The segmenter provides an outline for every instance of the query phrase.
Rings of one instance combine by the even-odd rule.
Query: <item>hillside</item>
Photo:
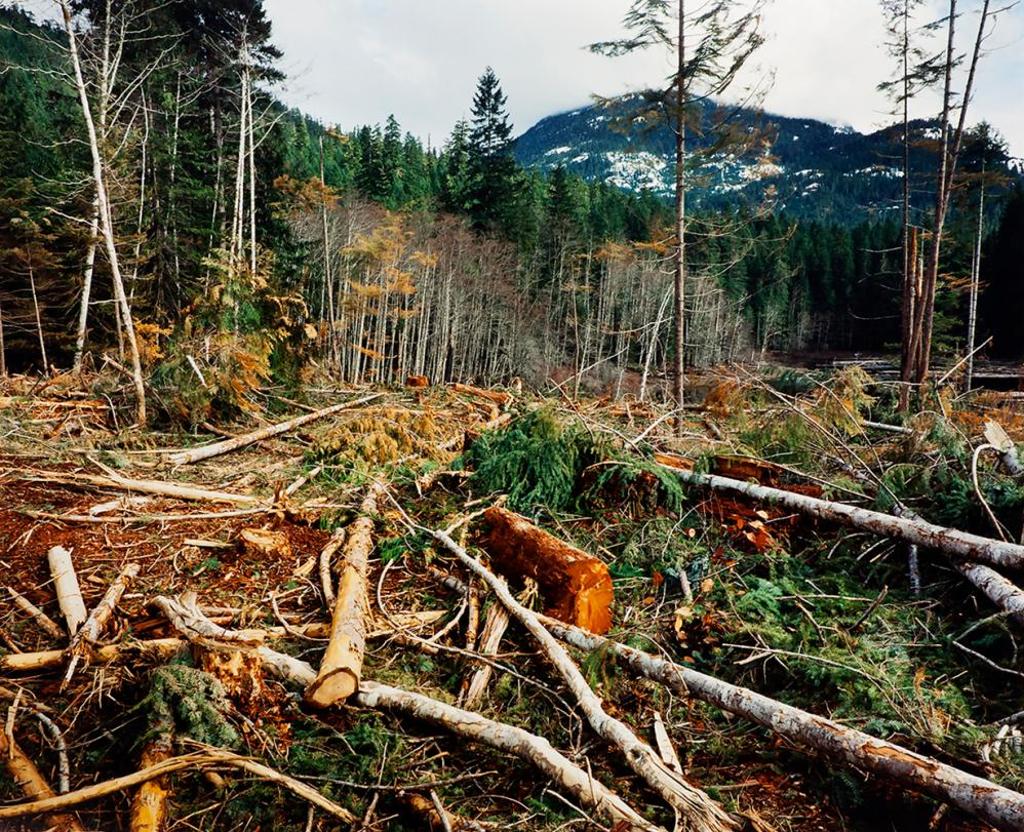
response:
[[[735,113],[736,124],[750,132],[758,129],[765,136],[757,151],[739,156],[729,153],[707,153],[694,172],[693,198],[699,207],[715,208],[762,203],[768,196],[774,208],[797,218],[849,223],[897,210],[902,197],[901,130],[897,125],[866,134],[847,127],[839,127],[811,118],[793,118],[741,109]],[[597,104],[546,117],[517,139],[516,158],[526,167],[549,171],[561,165],[573,173],[633,191],[648,190],[669,198],[673,193],[674,135],[666,125],[644,130],[640,124],[627,133],[621,123],[647,104],[640,94],[614,99],[609,105]],[[926,209],[933,197],[925,178],[935,170],[935,128],[929,121],[913,121],[911,166],[915,174],[915,204]],[[707,151],[711,142],[709,127],[719,110],[710,104],[703,112],[703,133],[688,137],[694,149]]]

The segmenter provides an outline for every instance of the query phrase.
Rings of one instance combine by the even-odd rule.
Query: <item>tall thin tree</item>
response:
[[[631,35],[625,38],[591,44],[590,49],[597,53],[615,57],[651,48],[664,49],[674,55],[674,72],[668,77],[668,87],[650,93],[647,98],[658,105],[661,120],[670,126],[675,135],[675,208],[674,301],[675,347],[673,373],[674,394],[678,408],[682,407],[685,391],[687,244],[686,194],[688,183],[687,131],[692,124],[700,130],[702,105],[727,91],[764,40],[760,30],[761,13],[768,0],[712,0],[700,4],[696,10],[688,11],[686,0],[633,0],[622,23]],[[682,429],[682,419],[677,419],[677,428]]]

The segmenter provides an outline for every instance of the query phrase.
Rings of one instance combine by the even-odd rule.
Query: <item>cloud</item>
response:
[[[501,77],[517,129],[524,130],[544,116],[585,104],[593,93],[612,94],[658,84],[672,71],[668,55],[651,52],[614,60],[591,54],[583,48],[587,43],[618,36],[627,0],[283,0],[266,0],[278,45],[285,50],[285,68],[295,75],[284,97],[320,119],[346,127],[379,122],[394,112],[406,129],[440,144],[456,120],[468,113],[477,76],[491,64]],[[756,58],[761,68],[775,72],[775,82],[764,106],[785,115],[814,117],[871,131],[885,123],[891,106],[875,87],[891,73],[892,61],[882,46],[884,31],[878,0],[774,0],[765,12],[764,27],[769,39]],[[1018,105],[1024,83],[1024,6],[1004,15],[980,70],[971,121],[987,119],[1005,134],[1016,152],[1024,154],[1024,110]],[[968,48],[976,21],[973,1],[961,21],[962,48]],[[920,100],[919,115],[932,115],[939,107],[935,95]],[[946,3],[933,0],[928,13],[938,16]]]

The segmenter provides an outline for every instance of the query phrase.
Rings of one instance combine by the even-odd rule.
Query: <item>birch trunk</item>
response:
[[[136,396],[136,418],[140,425],[146,423],[146,396],[140,356],[133,323],[124,287],[114,233],[112,216],[106,188],[104,169],[98,139],[79,58],[76,35],[68,0],[58,0],[62,12],[77,89],[91,151],[97,203],[99,208],[100,226],[112,275],[115,298],[122,317],[131,355],[132,375]]]
[[[761,725],[798,746],[820,752],[827,761],[865,770],[911,790],[932,796],[1007,832],[1024,828],[1024,795],[904,748],[737,686],[552,619],[545,619],[544,624],[559,638],[579,649],[587,651],[601,650],[614,652],[633,672],[666,686],[684,698],[696,698]]]

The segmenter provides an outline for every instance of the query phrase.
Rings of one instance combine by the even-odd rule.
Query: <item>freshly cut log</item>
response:
[[[122,596],[130,584],[139,574],[141,567],[136,563],[128,563],[108,589],[101,601],[93,610],[79,631],[72,637],[69,649],[70,658],[61,689],[65,688],[69,682],[79,661],[86,653],[90,645],[98,641],[102,631],[112,616]]]
[[[743,688],[550,618],[542,621],[556,637],[579,649],[590,652],[597,650],[612,652],[637,674],[664,685],[681,696],[696,698],[767,728],[800,748],[812,749],[830,762],[870,772],[913,791],[932,796],[1007,832],[1024,829],[1024,795],[910,750]]]
[[[227,453],[260,441],[283,434],[309,423],[343,411],[363,405],[379,398],[384,394],[373,394],[353,401],[340,403],[329,407],[247,433],[227,440],[198,448],[177,452],[168,456],[168,460],[175,465],[189,464]]]
[[[55,546],[48,551],[48,561],[50,573],[53,578],[59,606],[64,617],[69,635],[73,637],[85,622],[88,616],[78,579],[74,567],[70,551],[60,546]]]
[[[142,784],[132,800],[130,820],[130,832],[162,832],[167,814],[167,800],[169,793],[165,777],[157,777]],[[170,735],[163,734],[147,744],[144,748],[140,760],[140,768],[145,769],[172,758],[172,739]]]
[[[480,543],[491,559],[493,566],[504,575],[515,578],[530,578],[537,581],[548,615],[598,633],[607,632],[611,625],[611,606],[614,596],[612,582],[607,566],[597,558],[560,540],[519,515],[499,507],[491,507],[483,515],[489,526],[489,533]]]
[[[154,480],[140,480],[123,477],[113,472],[108,472],[108,476],[91,475],[55,476],[54,480],[72,483],[85,483],[102,488],[119,488],[131,492],[143,493],[190,501],[220,503],[243,505],[255,505],[261,502],[259,498],[252,496],[198,488],[177,483]],[[95,514],[95,506],[89,512]]]
[[[452,388],[454,391],[490,401],[500,406],[505,406],[513,400],[513,396],[509,393],[501,391],[491,390],[471,386],[459,383],[453,383]]]
[[[932,524],[919,518],[900,517],[769,487],[713,475],[692,472],[670,468],[680,479],[694,486],[739,494],[753,500],[779,506],[824,520],[894,538],[961,558],[969,562],[978,562],[1001,568],[1024,569],[1024,546],[983,537],[969,533]]]
[[[305,698],[312,705],[323,708],[345,701],[358,689],[361,676],[369,614],[367,599],[367,580],[369,556],[373,548],[374,515],[378,512],[378,503],[384,492],[384,485],[378,482],[371,485],[361,505],[361,516],[351,524],[343,551],[345,564],[338,587],[332,618],[331,635],[316,680],[306,689]]]
[[[535,639],[550,662],[562,677],[592,729],[607,742],[620,751],[628,765],[674,809],[681,813],[685,825],[694,832],[720,832],[736,829],[736,824],[729,814],[704,792],[690,784],[666,765],[655,751],[622,722],[609,715],[581,672],[567,652],[552,635],[536,614],[519,603],[513,596],[503,581],[472,557],[444,531],[433,531],[433,538],[457,557],[469,571],[487,583],[512,616],[522,624]]]
[[[389,711],[434,723],[465,739],[513,754],[535,766],[583,805],[589,807],[613,823],[622,825],[623,832],[636,829],[645,832],[665,832],[662,828],[648,822],[613,792],[562,755],[544,738],[516,727],[489,719],[475,712],[462,709],[421,694],[362,679],[352,701],[362,707]],[[317,676],[310,664],[262,646],[259,650],[265,671],[272,673],[299,687],[308,687]]]
[[[42,800],[56,797],[55,793],[30,758],[27,757],[15,741],[9,739],[4,731],[0,729],[0,756],[3,760],[12,781],[21,787],[27,797],[33,800]],[[84,832],[84,828],[74,816],[65,813],[49,812],[47,819],[50,828],[55,832]]]

